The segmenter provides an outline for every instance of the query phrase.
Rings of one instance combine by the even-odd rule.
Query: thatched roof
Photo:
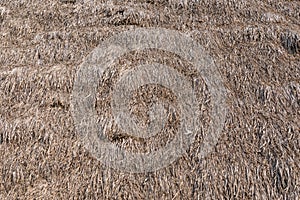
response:
[[[297,199],[300,195],[300,20],[300,1],[266,0],[249,1],[227,0],[184,1],[176,0],[104,1],[82,0],[21,1],[1,0],[0,5],[0,183],[0,199],[194,199]],[[112,84],[116,82],[119,72],[135,65],[146,60],[163,63],[181,71],[188,77],[199,76],[200,82],[196,92],[203,112],[201,130],[186,153],[168,166],[154,172],[130,173],[108,167],[92,155],[82,142],[72,115],[71,102],[74,83],[79,67],[87,56],[101,43],[115,34],[138,27],[157,27],[180,31],[199,43],[216,64],[226,90],[226,120],[217,143],[205,157],[199,157],[200,144],[204,137],[211,117],[209,112],[211,108],[209,91],[200,75],[189,73],[189,63],[168,52],[151,50],[129,53],[120,58],[104,75],[97,94],[97,111],[101,119],[112,115],[109,102]],[[110,141],[130,151],[148,152],[150,148],[158,148],[166,144],[176,133],[176,129],[169,128],[167,136],[161,135],[147,142],[126,136],[112,124],[106,134]],[[152,94],[168,99],[167,104],[177,100],[167,88],[160,88],[160,93],[156,93],[155,87],[150,85],[139,90],[132,102],[132,111],[141,121],[146,122],[148,118],[144,114]],[[175,128],[178,123],[178,113],[168,119]]]

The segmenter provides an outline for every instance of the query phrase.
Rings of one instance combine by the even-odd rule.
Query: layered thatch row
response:
[[[55,0],[44,2],[35,0],[21,1],[1,0],[0,5],[0,184],[0,199],[191,199],[297,199],[300,195],[300,28],[300,1],[239,1],[233,0],[175,1],[90,1],[86,0],[70,1]],[[136,27],[160,27],[182,31],[200,43],[217,64],[226,88],[228,113],[222,134],[214,150],[205,159],[199,159],[199,137],[186,154],[168,167],[152,173],[130,174],[105,167],[84,148],[76,131],[70,108],[70,100],[76,73],[83,60],[100,42],[117,33]],[[114,78],[112,72],[137,59],[148,58],[144,55],[131,54],[120,59],[107,74],[107,79]],[[131,138],[109,136],[112,141],[129,149],[133,143]],[[171,66],[176,66],[175,60],[162,60],[170,55],[166,52],[148,53]],[[111,84],[105,82],[103,91],[99,88],[98,105],[107,105],[105,101],[101,101],[101,95],[111,92]],[[143,117],[137,102],[146,100],[138,96],[135,105],[141,118]],[[187,65],[183,62],[178,66],[183,69]],[[139,94],[148,94],[142,89]],[[204,126],[203,135],[207,134]],[[99,109],[99,113],[107,111]]]

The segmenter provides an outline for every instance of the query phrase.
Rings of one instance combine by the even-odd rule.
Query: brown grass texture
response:
[[[10,0],[0,0],[0,199],[198,199],[299,199],[300,193],[300,2],[296,0],[285,1],[281,0],[198,0],[138,0],[134,1],[72,0],[51,0],[47,1],[29,0],[16,1]],[[185,155],[167,167],[154,172],[134,174],[122,172],[105,166],[91,155],[83,146],[76,132],[70,109],[70,100],[76,72],[86,56],[102,41],[115,34],[135,27],[160,27],[177,30],[188,35],[198,42],[217,63],[227,91],[226,103],[228,108],[226,119],[222,134],[212,152],[203,159],[197,159],[199,137]],[[152,59],[185,70],[189,63],[177,61],[175,56],[166,52],[151,51],[126,54],[111,70],[119,71],[121,65],[133,65],[143,59]],[[160,147],[167,139],[162,137],[142,145],[140,141],[124,137],[117,131],[107,134],[111,141],[129,150],[148,151],[151,146]],[[142,88],[132,103],[133,112],[142,119],[145,107],[139,107],[139,101],[145,102],[153,88]],[[105,94],[109,92],[111,83],[115,81],[114,73],[107,73],[107,79],[97,94]],[[97,105],[102,108],[109,108],[106,100],[98,100]],[[161,89],[161,95],[173,99],[169,91]],[[208,102],[209,96],[202,95],[200,90],[203,105]],[[110,110],[98,109],[99,113],[110,115]],[[204,119],[209,121],[209,114],[205,114]],[[210,109],[207,104],[203,109]]]

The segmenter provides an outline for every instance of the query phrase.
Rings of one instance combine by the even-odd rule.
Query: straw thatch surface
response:
[[[180,1],[148,0],[130,1],[56,0],[47,1],[29,0],[20,1],[0,0],[0,177],[0,199],[181,199],[297,199],[300,195],[300,1],[266,0],[249,1],[230,0]],[[153,173],[137,174],[129,174],[107,168],[91,156],[81,143],[76,133],[70,110],[70,97],[76,72],[83,59],[102,41],[112,35],[133,27],[162,27],[182,31],[198,41],[220,66],[220,71],[228,93],[227,100],[228,112],[223,132],[214,150],[204,159],[197,159],[197,142],[193,145],[186,155],[168,167]],[[119,61],[120,65],[126,59],[142,58],[143,55],[130,54]],[[122,144],[124,138],[110,137],[117,143]],[[136,114],[142,118],[142,112],[137,109]],[[136,101],[145,101],[137,96]],[[163,61],[172,65],[171,61]],[[146,95],[147,91],[139,91]]]

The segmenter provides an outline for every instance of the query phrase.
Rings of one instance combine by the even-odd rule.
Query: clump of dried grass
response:
[[[56,0],[44,2],[35,0],[26,2],[21,1],[2,0],[0,7],[0,161],[0,199],[53,199],[173,199],[297,199],[300,194],[300,170],[299,166],[300,150],[300,112],[300,85],[299,26],[300,18],[299,11],[300,5],[298,1],[238,1],[234,0],[218,1],[109,1],[89,1],[79,0],[74,3],[66,3]],[[134,27],[161,27],[179,30],[189,35],[199,42],[218,64],[219,69],[228,91],[227,103],[229,111],[222,135],[213,152],[204,159],[198,159],[199,150],[197,142],[191,147],[187,154],[168,167],[153,173],[137,174],[128,174],[107,168],[91,156],[82,146],[76,134],[70,111],[70,96],[77,67],[88,53],[103,40],[115,33]],[[114,67],[120,70],[127,60],[133,60],[138,57],[133,53]],[[122,143],[121,139],[116,138],[116,142]]]

